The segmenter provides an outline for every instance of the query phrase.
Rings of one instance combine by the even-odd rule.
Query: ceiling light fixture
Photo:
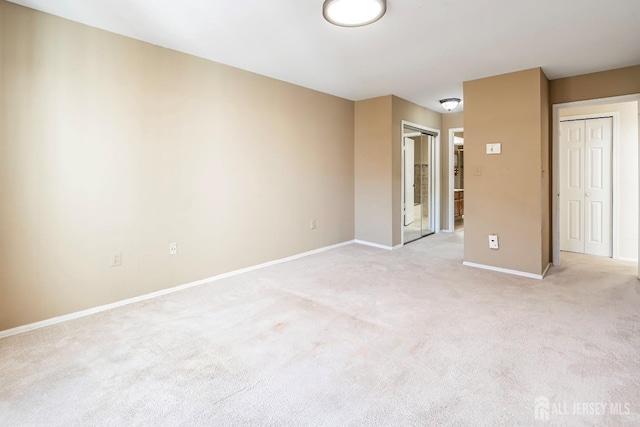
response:
[[[386,13],[386,0],[325,0],[323,6],[323,16],[329,22],[335,25],[346,27],[356,27],[368,25],[380,19]]]
[[[456,98],[448,98],[440,100],[442,107],[448,111],[452,111],[454,109],[460,104],[461,100],[462,99]]]

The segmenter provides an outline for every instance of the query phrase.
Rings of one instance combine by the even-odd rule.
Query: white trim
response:
[[[551,217],[552,221],[552,234],[551,245],[553,265],[560,265],[559,234],[559,180],[557,179],[559,175],[559,136],[560,110],[569,108],[594,106],[618,103],[637,101],[640,110],[640,94],[628,95],[564,103],[552,105],[552,146],[551,150],[552,162],[552,213]],[[640,263],[638,263],[638,275],[640,278]],[[616,136],[616,125],[614,122],[614,136]],[[639,245],[640,247],[640,223],[639,225]],[[639,121],[639,139],[640,137],[640,119]],[[640,167],[640,156],[637,163]],[[613,173],[616,173],[614,168]]]
[[[435,137],[434,164],[435,164],[434,173],[434,178],[432,188],[435,188],[434,195],[433,213],[435,214],[434,223],[434,233],[439,233],[441,225],[441,151],[440,130]]]
[[[400,210],[400,222],[401,226],[400,231],[400,244],[404,246],[404,238],[405,204],[405,167],[404,162],[405,164],[404,127],[404,121],[402,121],[401,130],[401,135],[400,148],[401,152],[400,161],[401,170],[400,189],[401,200],[400,201],[401,205]],[[392,229],[397,225],[392,223]]]
[[[449,199],[449,227],[448,232],[453,233],[455,230],[454,201],[455,196],[454,193],[455,186],[454,165],[454,133],[464,131],[463,127],[458,128],[450,128],[449,131]]]
[[[638,259],[628,258],[622,257],[618,257],[617,260],[628,262],[638,262]]]
[[[286,262],[358,242],[354,240],[348,241],[324,247],[256,265],[241,269],[221,274],[204,279],[150,293],[108,304],[80,311],[9,329],[0,332],[0,339],[14,335],[64,322],[120,307],[142,301],[151,299],[168,294],[209,283],[226,278]]]
[[[559,160],[560,128],[559,111],[562,105],[552,105],[552,140],[550,153],[552,166],[551,177],[552,182],[551,187],[552,194],[551,195],[551,228],[552,232],[551,241],[551,250],[552,262],[554,266],[560,266],[560,253],[559,248],[560,234],[560,229],[559,225],[560,215],[559,211],[560,207],[559,198],[559,180],[557,179],[559,171]]]
[[[403,245],[398,245],[394,247],[390,246],[383,245],[371,242],[356,239],[356,240],[353,241],[353,243],[360,244],[368,246],[386,250],[390,250],[390,251],[402,246]]]
[[[492,271],[510,274],[539,280],[543,279],[552,263],[548,264],[546,268],[542,274],[536,274],[509,269],[480,264],[464,261],[463,265],[476,268]]]
[[[404,155],[404,142],[403,138],[414,133],[405,133],[404,130],[405,125],[419,129],[429,133],[435,134],[434,139],[434,157],[433,162],[435,167],[433,169],[433,176],[431,180],[435,189],[433,198],[434,202],[433,210],[434,216],[433,224],[435,233],[440,232],[440,209],[441,205],[440,194],[440,185],[441,181],[440,172],[440,164],[441,160],[440,151],[440,138],[441,130],[429,127],[403,120],[401,122],[401,141],[400,146],[401,154],[400,158],[401,164],[401,169],[400,192],[401,196],[400,219],[400,246],[405,245],[404,236]],[[393,248],[389,247],[382,247],[386,249]],[[398,225],[396,223],[394,227]]]

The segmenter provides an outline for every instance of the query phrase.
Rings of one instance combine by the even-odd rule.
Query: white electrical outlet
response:
[[[316,220],[314,219],[313,218],[310,222],[310,229],[312,230],[316,229]]]
[[[495,250],[499,249],[498,236],[496,235],[490,235],[488,236],[489,240],[489,248],[491,249],[495,249]]]
[[[122,251],[112,252],[110,259],[110,267],[114,267],[121,266],[122,264]]]
[[[169,254],[172,255],[176,255],[178,251],[177,244],[178,243],[170,243],[169,246]]]

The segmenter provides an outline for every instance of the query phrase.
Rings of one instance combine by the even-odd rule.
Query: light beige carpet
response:
[[[381,425],[543,425],[545,421],[554,425],[640,425],[640,285],[635,276],[635,263],[563,253],[563,267],[553,268],[544,282],[462,266],[462,236],[442,234],[431,236],[392,252],[355,244],[137,304],[0,340],[0,425],[273,425]]]

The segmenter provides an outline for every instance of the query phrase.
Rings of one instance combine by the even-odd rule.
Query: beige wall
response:
[[[449,148],[450,144],[449,133],[450,129],[459,128],[464,128],[464,112],[457,113],[442,114],[442,147],[441,186],[442,203],[441,206],[441,228],[445,230],[449,229],[453,230],[453,226],[449,223],[450,209],[450,203],[451,195],[449,194],[450,178],[450,169]]]
[[[619,122],[617,147],[613,151],[617,151],[615,165],[616,170],[613,171],[614,185],[614,217],[618,227],[613,239],[618,258],[637,260],[638,256],[638,108],[638,101],[592,106],[560,109],[559,114],[560,118],[593,114],[618,113]]]
[[[548,118],[545,109],[544,91],[547,77],[537,68],[464,83],[465,165],[465,261],[540,275],[548,262],[548,249],[543,248],[543,235],[548,218],[543,199],[549,197],[548,188],[542,176],[542,169],[549,170],[544,147],[548,145],[548,133],[545,128]],[[485,144],[499,141],[502,145],[502,155],[485,155]],[[500,250],[491,250],[488,246],[488,235],[493,233],[499,236]]]
[[[402,185],[402,120],[417,124],[440,131],[442,128],[442,114],[397,97],[393,95],[392,100],[392,155],[391,159],[392,165],[392,225],[393,234],[392,247],[401,244],[402,238],[402,194],[403,190]],[[441,134],[440,141],[441,147],[443,139]]]
[[[386,246],[392,246],[392,230],[391,226],[392,214],[392,175],[391,150],[392,126],[391,122],[392,106],[392,96],[386,96],[355,102],[355,139],[354,143],[355,151],[354,173],[355,179],[355,239]]]
[[[395,96],[392,95],[355,102],[355,194],[356,201],[355,212],[356,239],[389,247],[401,244],[402,230],[402,187],[402,120],[407,121],[437,130],[441,130],[441,114]]]
[[[625,95],[640,93],[640,65],[635,66],[582,75],[553,80],[550,81],[550,105],[555,104]]]
[[[354,238],[354,102],[348,101],[95,29],[5,2],[0,2],[1,135],[0,139],[0,330],[128,298]],[[123,252],[123,266],[109,268],[109,260],[113,251]],[[168,256],[168,243],[178,242],[179,255]],[[317,219],[317,230],[309,230],[309,220]],[[385,180],[390,183],[390,166]]]

